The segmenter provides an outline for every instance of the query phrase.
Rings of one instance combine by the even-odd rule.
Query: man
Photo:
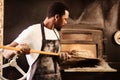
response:
[[[4,50],[3,56],[6,58],[8,58],[12,57],[16,54],[26,54],[27,62],[28,60],[29,65],[31,68],[30,74],[27,76],[27,80],[61,80],[60,70],[58,62],[61,60],[65,60],[69,57],[67,53],[59,53],[60,51],[60,37],[58,31],[60,31],[62,27],[66,24],[67,24],[67,20],[69,17],[69,11],[67,7],[63,3],[59,2],[56,2],[49,6],[47,13],[47,15],[43,23],[39,24],[35,24],[31,26],[30,26],[21,33],[11,44],[7,45],[8,46],[17,47],[21,49],[22,50],[15,52],[17,51],[9,50]],[[33,53],[30,53],[30,49],[41,50],[41,51],[52,52],[58,53],[61,56],[59,57],[52,56],[46,55],[41,55]]]

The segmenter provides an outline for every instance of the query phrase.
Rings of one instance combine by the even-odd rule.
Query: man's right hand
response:
[[[15,47],[20,49],[21,50],[16,52],[19,54],[29,54],[30,52],[30,47],[26,44],[19,44]]]

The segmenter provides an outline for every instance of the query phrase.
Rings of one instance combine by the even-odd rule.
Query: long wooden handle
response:
[[[59,56],[59,54],[58,53],[48,52],[36,50],[31,49],[30,52],[31,53],[35,53],[42,54],[55,56]],[[0,48],[5,49],[11,50],[20,51],[20,48],[13,47],[7,46],[0,46]]]

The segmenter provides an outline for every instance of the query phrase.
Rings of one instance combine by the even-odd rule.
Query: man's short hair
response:
[[[65,14],[65,10],[68,10],[69,11],[68,7],[63,3],[61,2],[55,2],[48,7],[47,16],[48,18],[52,17],[57,14],[61,17],[61,16]]]

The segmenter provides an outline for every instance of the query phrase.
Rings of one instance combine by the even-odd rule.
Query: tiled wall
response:
[[[3,15],[4,17],[3,11],[4,13],[3,9],[4,11],[3,7],[4,9],[4,0],[0,0],[0,45],[4,44],[3,43]],[[2,61],[2,56],[0,52],[0,65],[1,67]],[[2,74],[2,69],[0,68],[0,74]]]

